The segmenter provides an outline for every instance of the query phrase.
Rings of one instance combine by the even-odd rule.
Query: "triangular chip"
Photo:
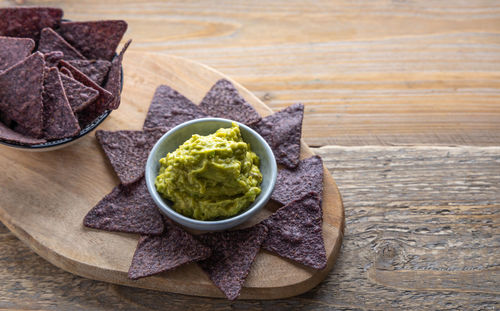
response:
[[[30,55],[35,46],[35,42],[31,39],[27,38],[18,38],[4,37],[0,37],[0,72],[12,66],[21,61]]]
[[[109,71],[108,78],[106,84],[104,88],[110,92],[114,95],[114,100],[109,109],[116,109],[119,107],[121,100],[121,96],[120,96],[122,84],[121,76],[122,74],[122,62],[124,54],[131,42],[129,39],[125,44],[121,51],[118,55],[114,57],[111,67]]]
[[[82,110],[78,112],[77,117],[79,121],[81,128],[83,128],[94,121],[98,117],[104,113],[105,111],[110,109],[109,107],[113,100],[113,95],[109,92],[101,87],[93,81],[87,76],[71,65],[64,60],[60,60],[60,67],[64,67],[68,69],[76,80],[86,86],[94,89],[99,92],[98,98],[89,105],[88,105]]]
[[[144,129],[149,128],[172,127],[190,120],[207,117],[207,115],[196,105],[177,91],[165,85],[160,85],[156,90],[143,126]]]
[[[67,41],[78,49],[85,56],[89,59],[102,59],[111,61],[115,53],[117,47],[127,29],[127,23],[122,20],[108,20],[104,21],[72,22],[62,22],[60,26],[59,32]]]
[[[135,182],[144,175],[145,167],[150,150],[161,136],[163,135],[163,131],[157,130],[133,131],[122,130],[120,131],[107,131],[97,130],[96,137],[114,169],[122,184],[129,184]]]
[[[299,162],[300,152],[300,141],[302,129],[302,123],[304,110],[304,106],[301,104],[295,104],[262,119],[260,122],[252,126],[268,143],[273,150],[275,156],[278,163],[284,165],[289,168],[293,168],[297,166]]]
[[[63,67],[59,68],[60,73],[68,77],[73,78],[73,76],[69,70],[70,69],[64,68],[66,67]]]
[[[44,139],[39,139],[30,137],[20,133],[14,131],[1,122],[0,123],[0,139],[7,142],[16,144],[25,145],[31,145],[44,143],[47,141]]]
[[[263,248],[284,257],[316,269],[322,269],[326,267],[327,261],[326,253],[322,233],[322,216],[321,201],[319,195],[313,191],[300,198],[280,208],[272,215],[261,223],[269,228],[269,233],[266,239],[262,245]]]
[[[43,100],[44,138],[49,140],[58,139],[75,136],[81,131],[77,120],[68,101],[60,78],[58,69],[54,67],[53,68],[49,68],[45,74],[44,85]]]
[[[300,161],[298,166],[294,169],[283,169],[279,170],[274,190],[273,190],[271,198],[275,201],[283,205],[285,205],[295,200],[299,199],[306,194],[312,191],[318,193],[321,199],[322,196],[323,184],[323,166],[321,158],[318,156],[314,156]]]
[[[86,86],[72,78],[68,74],[72,76],[68,69],[64,68],[60,68],[61,74],[61,78],[65,91],[68,100],[73,111],[76,112],[83,110],[87,106],[93,102],[99,96],[99,92],[92,88]],[[63,73],[68,72],[65,74]]]
[[[207,273],[214,284],[231,300],[236,299],[239,295],[244,282],[250,270],[252,264],[259,250],[262,243],[267,235],[268,229],[262,225],[258,225],[249,228],[232,231],[228,231],[208,233],[197,236],[200,241],[211,249],[212,255],[206,260],[198,262],[203,270]]]
[[[86,75],[92,80],[101,86],[108,73],[111,63],[105,60],[71,60],[67,62],[72,65]]]
[[[59,51],[51,51],[53,52],[44,53],[44,58],[46,67],[57,67],[60,60],[63,59],[64,55],[63,52]]]
[[[44,28],[41,33],[41,35],[38,47],[38,51],[43,53],[47,53],[55,51],[59,51],[63,52],[63,59],[67,60],[78,59],[85,59],[85,57],[77,50],[67,42],[58,34],[54,30],[50,28]]]
[[[128,277],[133,280],[174,269],[184,264],[205,259],[209,257],[211,253],[210,249],[203,245],[190,234],[173,223],[169,220],[165,219],[165,230],[160,236],[153,236],[145,235],[140,238],[128,272]]]
[[[146,234],[162,234],[164,227],[162,217],[155,203],[148,192],[145,181],[146,180],[142,179],[136,183],[127,186],[119,185],[116,187],[90,210],[84,219],[84,226],[109,231]]]
[[[37,138],[41,137],[43,126],[43,111],[42,96],[44,72],[44,61],[42,53],[36,52],[29,57],[4,71],[0,75],[0,111],[4,117],[16,123],[13,129],[18,132]]]
[[[205,112],[210,116],[224,118],[234,120],[249,125],[257,122],[262,119],[255,109],[242,97],[234,86],[229,80],[222,79],[217,81],[203,99],[199,106]]]
[[[30,38],[38,40],[41,30],[46,27],[55,28],[59,25],[63,14],[62,10],[58,8],[38,7],[19,7],[15,8],[0,8],[0,35],[4,36]]]

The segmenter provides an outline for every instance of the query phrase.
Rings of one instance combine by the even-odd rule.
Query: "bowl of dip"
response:
[[[185,122],[175,127],[162,136],[152,148],[147,161],[145,175],[148,190],[158,207],[167,217],[188,228],[205,231],[223,230],[237,226],[255,215],[269,200],[277,178],[277,167],[275,158],[271,149],[265,140],[256,132],[244,124],[221,118],[204,118]]]

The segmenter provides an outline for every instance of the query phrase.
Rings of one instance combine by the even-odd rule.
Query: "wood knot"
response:
[[[406,261],[405,251],[402,245],[396,241],[388,241],[386,240],[375,246],[375,268],[383,270],[394,270],[403,266]]]

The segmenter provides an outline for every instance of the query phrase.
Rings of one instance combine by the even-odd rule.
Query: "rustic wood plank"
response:
[[[125,37],[135,39],[130,50],[153,51],[183,56],[209,65],[239,81],[276,111],[299,100],[306,104],[304,135],[307,144],[317,146],[330,144],[345,145],[415,144],[496,145],[500,143],[500,1],[437,0],[427,1],[328,1],[281,0],[277,1],[214,1],[166,2],[146,0],[106,1],[22,1],[18,3],[60,5],[65,11],[65,17],[76,20],[103,18],[123,18],[129,22],[129,30]],[[0,0],[0,6],[12,5],[12,1]]]
[[[173,310],[226,310],[230,309],[317,310],[337,309],[344,310],[430,309],[492,310],[500,308],[500,268],[498,260],[500,223],[500,147],[348,147],[328,146],[314,150],[323,157],[327,167],[335,178],[343,196],[346,215],[346,226],[343,247],[335,267],[326,280],[313,290],[300,296],[284,300],[262,301],[229,301],[171,294],[114,285],[84,279],[65,272],[49,264],[32,252],[0,225],[0,308],[54,310],[58,309],[143,310],[166,308]]]

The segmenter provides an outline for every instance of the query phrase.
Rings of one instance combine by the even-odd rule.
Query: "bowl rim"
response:
[[[261,209],[269,200],[276,184],[278,170],[276,160],[273,151],[269,145],[261,135],[251,128],[243,123],[228,119],[223,118],[207,117],[187,121],[176,126],[168,131],[158,140],[150,151],[146,164],[145,175],[146,183],[148,191],[158,207],[170,218],[179,223],[184,225],[188,224],[193,225],[193,229],[218,231],[220,227],[229,228],[237,225],[243,222]],[[153,167],[153,156],[169,136],[181,129],[197,123],[206,122],[211,122],[213,121],[234,122],[257,139],[264,148],[266,152],[270,157],[271,169],[271,180],[267,189],[263,190],[249,208],[243,212],[229,218],[218,220],[211,220],[207,221],[194,219],[180,214],[163,201],[156,189],[154,183],[157,173],[152,173],[149,168]]]

